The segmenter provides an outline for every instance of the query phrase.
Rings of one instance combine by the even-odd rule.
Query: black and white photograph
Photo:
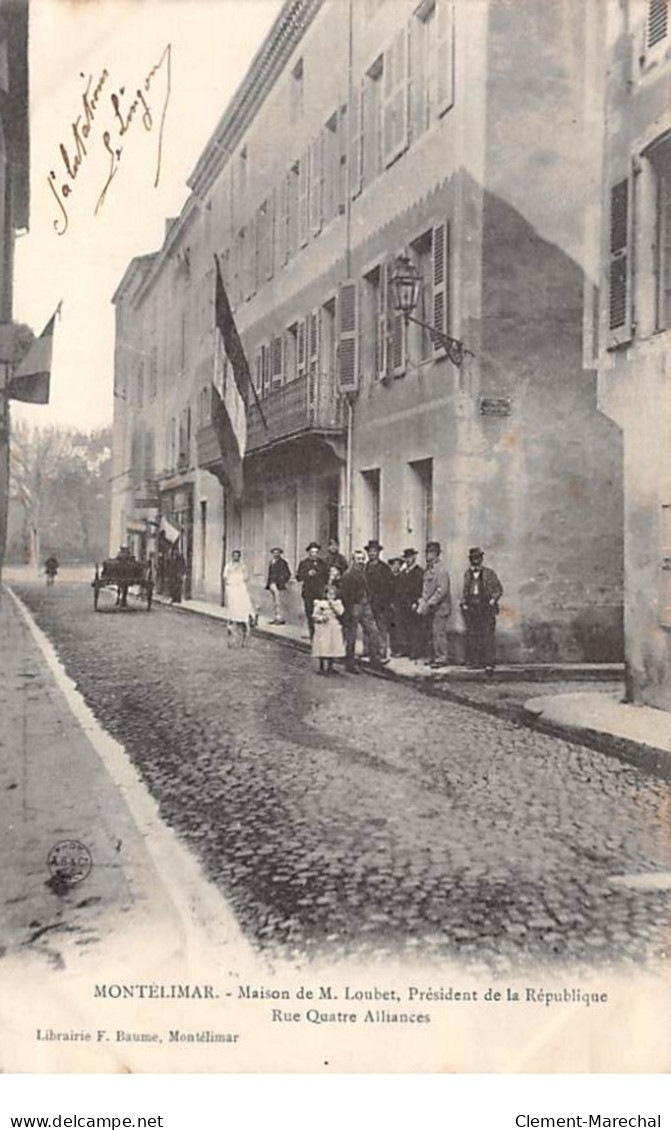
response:
[[[657,0],[0,0],[0,1071],[7,1073],[667,1073],[671,1057],[671,4]]]

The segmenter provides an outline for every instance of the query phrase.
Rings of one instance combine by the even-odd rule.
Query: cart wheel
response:
[[[99,594],[99,587],[94,581],[93,585],[94,593],[94,610],[96,611],[98,610]]]
[[[153,584],[150,582],[146,587],[147,611],[150,611],[152,606]]]

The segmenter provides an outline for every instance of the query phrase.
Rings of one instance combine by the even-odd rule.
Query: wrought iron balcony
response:
[[[307,434],[337,434],[343,431],[344,423],[342,402],[331,379],[321,375],[310,375],[306,374],[274,390],[260,401],[263,416],[254,402],[250,407],[248,417],[247,440],[247,454],[252,453],[281,441]]]

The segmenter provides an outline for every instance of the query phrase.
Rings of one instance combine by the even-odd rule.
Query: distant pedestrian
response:
[[[404,653],[414,660],[421,658],[428,653],[427,629],[427,619],[419,616],[417,610],[423,589],[424,572],[417,560],[418,554],[416,549],[410,547],[403,551],[404,567],[398,579],[398,600]]]
[[[53,585],[59,569],[59,562],[55,555],[52,555],[47,558],[45,564],[46,582],[47,588]]]
[[[325,587],[321,597],[315,600],[312,614],[315,628],[312,644],[312,656],[319,659],[318,673],[326,675],[332,673],[334,660],[345,657],[345,647],[341,622],[344,612],[344,606],[339,596],[338,588],[333,575]],[[330,571],[338,575],[337,567]]]
[[[283,556],[283,550],[279,547],[274,547],[270,549],[271,559],[269,566],[266,588],[271,594],[273,602],[273,616],[270,622],[274,624],[284,624],[285,620],[283,604],[284,596],[291,574],[289,567]]]
[[[296,574],[296,578],[302,585],[302,596],[310,641],[314,635],[314,624],[312,614],[315,600],[321,597],[329,576],[329,567],[320,555],[320,544],[313,540],[306,547],[306,557],[300,562]]]
[[[368,560],[365,570],[371,608],[377,627],[381,643],[381,662],[388,663],[387,654],[389,643],[389,633],[394,585],[391,569],[387,563],[380,558],[383,547],[378,540],[371,539],[364,548],[368,555]]]
[[[480,547],[474,547],[469,550],[469,567],[465,573],[461,604],[461,608],[466,630],[466,664],[472,668],[484,668],[487,673],[493,673],[495,666],[495,628],[500,599],[503,594],[503,588],[497,574],[491,569],[483,566],[484,552]]]
[[[426,618],[430,625],[432,652],[433,657],[429,665],[433,667],[447,666],[449,662],[448,649],[447,623],[451,612],[451,601],[449,575],[442,560],[440,542],[430,541],[426,547],[426,568],[424,573],[422,594],[417,606],[418,615]]]
[[[367,649],[372,669],[382,669],[381,654],[382,643],[372,611],[365,567],[366,563],[366,553],[362,550],[356,550],[353,555],[352,564],[344,574],[340,588],[340,594],[345,613],[346,670],[356,674],[358,670],[355,664],[355,651],[358,628],[360,624],[364,637],[364,645]]]
[[[339,543],[337,539],[331,538],[328,543],[326,554],[324,556],[324,560],[329,567],[336,567],[341,577],[343,576],[348,567],[348,560],[339,552]]]
[[[244,646],[249,635],[250,631],[256,620],[255,610],[248,589],[248,574],[242,559],[240,550],[232,550],[231,561],[226,564],[224,571],[225,593],[225,603],[229,625],[229,647],[234,639],[240,646]]]
[[[406,650],[402,626],[402,617],[400,605],[400,580],[403,564],[403,557],[392,557],[387,560],[392,574],[392,598],[390,608],[389,633],[389,643],[391,656],[399,656],[405,654]]]
[[[177,543],[176,543],[170,553],[167,566],[168,590],[171,603],[176,604],[181,603],[183,592],[183,584],[187,569],[186,561]]]

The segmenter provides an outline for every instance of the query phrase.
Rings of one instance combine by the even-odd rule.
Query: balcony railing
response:
[[[247,453],[252,452],[284,439],[310,432],[338,432],[343,430],[343,418],[342,403],[329,376],[306,374],[274,390],[261,400],[263,418],[255,402],[250,406],[248,418],[247,441]]]

